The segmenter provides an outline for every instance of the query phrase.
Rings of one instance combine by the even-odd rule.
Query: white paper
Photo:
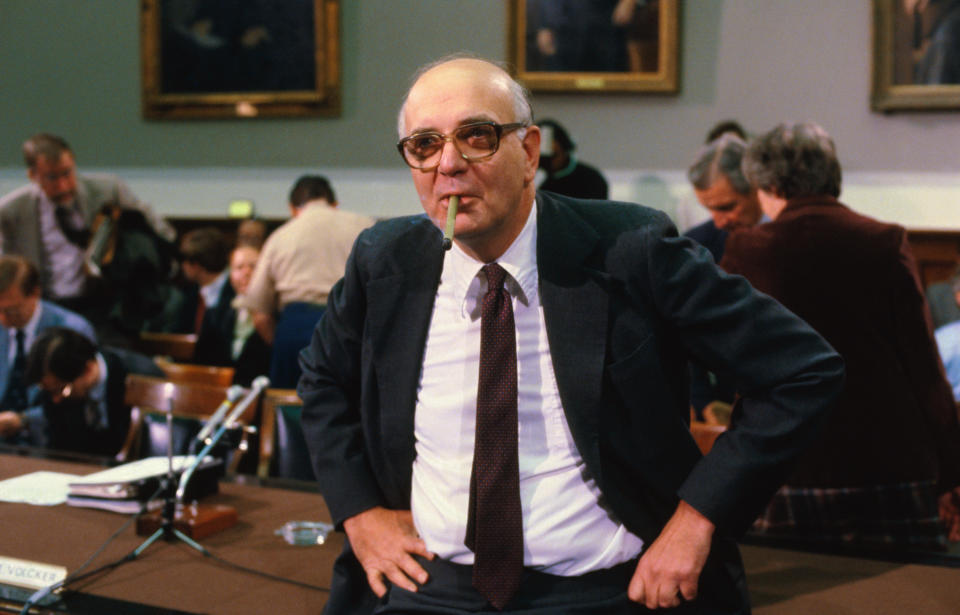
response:
[[[74,477],[73,483],[78,485],[123,483],[140,480],[155,476],[161,476],[167,473],[169,466],[168,458],[164,456],[158,456],[141,459],[81,477]],[[179,472],[183,470],[195,461],[195,456],[187,456],[179,455],[172,458],[174,472]]]
[[[49,506],[61,504],[66,501],[69,483],[77,479],[78,475],[45,471],[39,471],[9,479],[0,481],[0,501]]]

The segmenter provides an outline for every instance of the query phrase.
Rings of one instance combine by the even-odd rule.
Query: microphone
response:
[[[448,212],[446,226],[444,233],[443,244],[443,249],[446,251],[451,250],[454,233],[455,221],[460,198],[459,195],[453,195],[449,197]]]
[[[202,444],[206,439],[221,422],[234,403],[242,397],[244,390],[240,385],[233,385],[228,389],[224,400],[203,426],[203,427],[194,439]]]
[[[182,502],[186,489],[193,474],[206,456],[223,435],[228,427],[234,423],[253,402],[263,390],[269,386],[271,380],[266,376],[259,376],[252,382],[250,391],[240,402],[236,404],[230,414],[220,425],[205,447],[199,452],[190,467],[184,471],[180,479],[178,488],[175,497],[177,501]]]
[[[227,427],[231,426],[246,410],[253,402],[261,392],[269,386],[270,382],[268,376],[261,375],[253,380],[250,391],[246,395],[233,409],[229,416],[223,421],[223,425]]]

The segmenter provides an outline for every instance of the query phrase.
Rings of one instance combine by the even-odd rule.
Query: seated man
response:
[[[39,391],[34,387],[28,388],[25,377],[26,351],[40,332],[48,328],[58,326],[70,328],[95,341],[94,329],[86,319],[55,304],[41,299],[39,272],[31,262],[20,256],[0,256],[0,322],[6,330],[0,334],[0,437],[9,442],[23,442],[29,436],[24,429],[24,415],[30,407],[36,404]]]
[[[227,240],[219,230],[213,227],[194,229],[183,236],[180,247],[183,275],[191,284],[181,308],[178,328],[178,332],[190,332],[199,334],[205,311],[216,308],[224,302],[229,303],[234,294],[227,281],[227,269],[230,251]]]
[[[163,377],[163,372],[147,357],[118,349],[98,348],[86,337],[70,329],[54,326],[41,333],[29,351],[26,367],[26,378],[28,383],[40,383],[42,412],[30,425],[32,444],[46,448],[107,456],[114,456],[123,445],[129,426],[129,411],[124,403],[126,377],[130,372]]]

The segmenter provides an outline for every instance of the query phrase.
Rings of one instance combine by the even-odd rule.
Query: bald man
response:
[[[501,67],[484,60],[456,56],[421,69],[398,114],[399,149],[427,215],[384,220],[361,234],[302,360],[303,423],[320,486],[334,520],[349,538],[337,563],[326,613],[454,613],[489,612],[625,614],[686,604],[689,613],[748,613],[748,599],[735,538],[749,526],[841,385],[842,362],[813,330],[741,280],[721,273],[707,252],[680,238],[664,214],[634,204],[577,200],[534,190],[541,139],[525,91]],[[730,430],[704,459],[689,434],[685,368],[691,355],[735,373],[743,384],[743,430]],[[446,252],[442,235],[453,201],[460,201],[453,219],[453,246]]]

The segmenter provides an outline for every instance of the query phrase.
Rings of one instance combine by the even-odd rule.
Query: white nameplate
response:
[[[0,583],[35,589],[40,589],[61,581],[66,577],[67,573],[66,567],[52,565],[0,556]]]

